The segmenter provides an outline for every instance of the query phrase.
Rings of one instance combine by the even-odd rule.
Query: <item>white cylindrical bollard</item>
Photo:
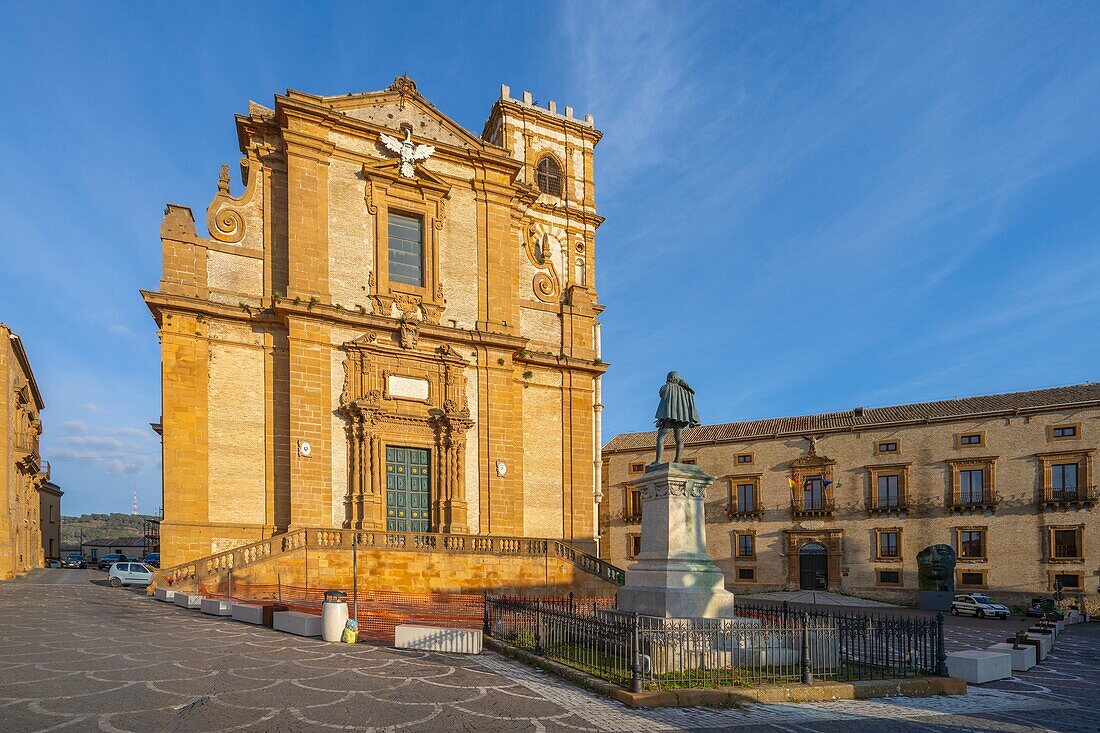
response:
[[[342,601],[325,601],[322,606],[322,639],[327,642],[340,642],[342,633],[349,618],[347,602]]]

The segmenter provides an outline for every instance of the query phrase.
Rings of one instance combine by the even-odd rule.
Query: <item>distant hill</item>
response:
[[[118,513],[108,514],[85,514],[78,517],[63,516],[61,543],[64,549],[77,549],[82,539],[86,541],[93,539],[110,539],[127,536],[139,536],[143,534],[143,524],[145,520],[158,518],[150,515],[135,515]]]

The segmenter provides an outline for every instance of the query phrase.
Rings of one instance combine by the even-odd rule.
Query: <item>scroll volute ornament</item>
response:
[[[561,294],[560,280],[554,264],[554,250],[553,243],[557,242],[560,248],[565,240],[565,233],[560,229],[540,223],[531,223],[525,229],[524,248],[530,262],[538,271],[532,279],[533,293],[542,302],[557,302]]]
[[[246,181],[245,191],[240,198],[234,198],[230,192],[230,177],[228,164],[223,164],[219,173],[218,190],[207,210],[207,225],[211,238],[225,243],[234,244],[239,243],[245,237],[245,222],[240,210],[250,203],[259,185],[261,166],[258,157],[260,151],[253,147],[247,157],[241,159],[240,163],[242,174]]]

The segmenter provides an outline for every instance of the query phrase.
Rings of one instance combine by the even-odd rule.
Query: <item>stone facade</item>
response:
[[[161,550],[165,567],[300,527],[384,529],[404,508],[387,505],[387,448],[426,450],[430,504],[422,518],[430,531],[562,538],[583,548],[593,548],[599,472],[599,380],[607,366],[599,359],[594,249],[598,217],[593,193],[592,158],[600,137],[591,120],[533,106],[529,93],[515,101],[504,86],[480,137],[460,127],[423,98],[410,78],[400,77],[384,91],[328,97],[289,91],[270,108],[254,103],[236,120],[245,190],[234,196],[227,166],[205,216],[209,236],[198,235],[190,209],[169,204],[162,225],[163,275],[158,292],[142,291],[159,328],[162,351],[163,524]],[[419,222],[420,271],[414,284],[392,275],[391,219],[398,215]],[[403,176],[400,160],[379,141],[382,133],[401,139],[407,131],[415,144],[435,146],[432,155]]]
[[[2,474],[0,481],[0,580],[16,577],[43,565],[43,541],[40,532],[40,505],[39,488],[49,480],[49,470],[42,471],[39,444],[42,428],[40,413],[45,407],[20,337],[4,324],[0,324],[0,405],[0,463]]]
[[[958,551],[957,590],[981,589],[1011,602],[1052,593],[1054,580],[1061,580],[1069,596],[1083,595],[1092,607],[1100,603],[1100,535],[1094,457],[1100,438],[1100,383],[1061,388],[923,404],[709,426],[685,431],[685,458],[717,478],[707,494],[707,546],[734,592],[798,589],[807,585],[886,601],[915,602],[918,586],[916,554],[926,546],[944,542]],[[601,556],[610,562],[625,567],[638,547],[640,505],[634,491],[653,455],[655,432],[619,435],[604,448],[605,501],[601,506]]]

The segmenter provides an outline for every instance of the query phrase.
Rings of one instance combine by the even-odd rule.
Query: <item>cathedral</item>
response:
[[[234,119],[240,148],[240,187],[224,165],[200,235],[189,207],[168,205],[162,222],[163,274],[158,290],[141,293],[158,326],[162,355],[162,418],[154,427],[163,439],[162,561],[166,568],[303,527],[557,539],[593,552],[600,479],[600,378],[608,366],[600,359],[599,304],[594,286],[596,213],[593,183],[593,152],[601,136],[590,116],[576,117],[571,107],[535,106],[529,93],[516,100],[504,86],[479,136],[461,127],[422,96],[413,80],[403,75],[382,91],[326,96],[288,90],[269,107],[252,102]]]

